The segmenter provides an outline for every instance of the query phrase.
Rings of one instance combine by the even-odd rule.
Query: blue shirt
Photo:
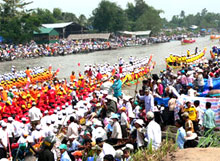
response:
[[[177,143],[179,148],[182,149],[184,148],[185,138],[184,137],[186,136],[186,132],[184,128],[182,127],[179,128],[177,133],[178,133],[177,139]]]
[[[120,97],[122,94],[122,81],[120,80],[115,80],[114,85],[113,83],[112,87],[114,91],[114,97]]]
[[[80,145],[80,143],[76,140],[75,139],[72,143],[71,147],[67,150],[70,151],[74,151],[78,150],[78,145]]]
[[[66,150],[61,156],[61,157],[60,161],[71,161],[71,160]]]

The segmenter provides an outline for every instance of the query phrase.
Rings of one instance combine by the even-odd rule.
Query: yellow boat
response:
[[[169,67],[174,69],[182,67],[183,64],[192,64],[196,61],[199,60],[204,57],[205,53],[207,49],[205,47],[204,49],[201,53],[197,54],[192,54],[187,57],[186,55],[184,56],[180,56],[172,55],[172,54],[167,58],[165,60],[168,68]]]

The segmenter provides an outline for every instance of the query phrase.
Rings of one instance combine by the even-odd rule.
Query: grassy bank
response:
[[[133,161],[162,161],[165,156],[169,153],[171,153],[177,150],[177,147],[173,141],[174,140],[164,140],[162,143],[161,147],[159,149],[155,150],[152,149],[152,146],[149,147],[151,148],[142,149],[144,150],[139,150],[135,153],[134,153],[132,157]]]

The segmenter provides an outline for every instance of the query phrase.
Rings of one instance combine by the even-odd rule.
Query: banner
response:
[[[213,89],[220,89],[220,77],[218,78],[213,78]],[[204,90],[208,90],[209,89],[208,84],[208,80],[206,79],[204,79],[204,84],[205,82],[204,89]]]
[[[180,106],[178,105],[183,105],[188,101],[190,101],[192,103],[197,100],[201,101],[200,102],[200,106],[205,112],[206,108],[205,109],[206,102],[210,102],[212,104],[211,109],[215,112],[216,124],[217,128],[220,129],[220,98],[216,98],[200,97],[190,97],[185,95],[181,95],[177,100],[177,105]]]

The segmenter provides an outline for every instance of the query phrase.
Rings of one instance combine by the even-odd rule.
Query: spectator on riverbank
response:
[[[212,133],[213,128],[217,127],[216,126],[215,119],[215,113],[211,108],[211,104],[212,103],[208,102],[206,104],[206,110],[203,117],[203,126],[205,134],[205,136],[207,136],[211,133]]]

